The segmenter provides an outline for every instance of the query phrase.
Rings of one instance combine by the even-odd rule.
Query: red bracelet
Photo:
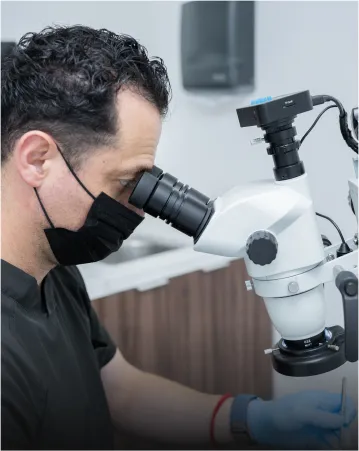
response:
[[[227,399],[232,397],[232,394],[227,393],[222,396],[217,403],[213,411],[210,426],[210,436],[212,447],[217,450],[217,444],[214,435],[215,418],[219,410],[222,405]]]

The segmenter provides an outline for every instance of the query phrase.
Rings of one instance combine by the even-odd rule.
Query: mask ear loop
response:
[[[68,168],[77,181],[80,185],[94,201],[96,198],[84,185],[78,177],[70,165],[65,158],[62,152],[57,144],[56,145],[59,152],[66,164]],[[56,228],[55,227],[47,213],[41,200],[38,193],[36,188],[34,188],[35,193],[37,197],[42,210],[47,220],[52,228]]]
[[[81,186],[94,201],[96,198],[85,186],[78,177],[70,165],[65,158],[63,154],[58,145],[57,144],[57,148],[59,152],[66,164],[68,168],[77,181]]]
[[[45,216],[49,223],[52,228],[55,228],[54,225],[51,220],[46,211],[40,198],[36,188],[34,188],[35,193],[38,199],[40,205]]]

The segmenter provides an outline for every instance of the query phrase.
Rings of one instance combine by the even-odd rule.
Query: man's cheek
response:
[[[66,213],[63,211],[64,216],[71,225],[71,230],[77,230],[83,226],[86,221],[88,215],[93,205],[94,200],[84,192],[79,192],[74,196],[69,195],[68,199],[63,201],[64,210],[66,209]]]
[[[145,212],[141,209],[139,209],[130,204],[128,201],[124,201],[126,202],[120,202],[122,203],[128,208],[133,211],[139,215],[143,217],[145,217]]]
[[[125,190],[117,200],[123,205],[125,206],[132,211],[143,217],[145,217],[145,212],[141,209],[139,209],[135,207],[129,203],[129,199],[132,193],[133,189],[134,188],[129,188]]]

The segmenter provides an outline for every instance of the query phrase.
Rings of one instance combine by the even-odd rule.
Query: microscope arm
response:
[[[345,332],[345,343],[350,343],[351,345],[345,347],[345,357],[348,362],[356,362],[358,359],[358,279],[356,275],[349,271],[342,270],[342,268],[337,266],[333,271],[337,274],[334,281],[342,296],[344,316]]]

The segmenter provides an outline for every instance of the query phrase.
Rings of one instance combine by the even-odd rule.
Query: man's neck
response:
[[[35,213],[35,207],[39,208],[37,201],[32,189],[23,182],[15,168],[7,166],[5,171],[2,166],[1,175],[1,258],[10,264],[20,269],[35,278],[39,285],[56,263],[51,262],[51,250],[44,233],[43,228],[39,222],[42,216],[40,208],[38,219]]]
[[[48,273],[55,265],[45,258],[41,249],[42,247],[39,239],[36,239],[37,234],[25,229],[26,233],[22,230],[18,230],[11,227],[12,222],[2,217],[1,244],[1,258],[16,267],[22,270],[36,279],[39,285]]]

